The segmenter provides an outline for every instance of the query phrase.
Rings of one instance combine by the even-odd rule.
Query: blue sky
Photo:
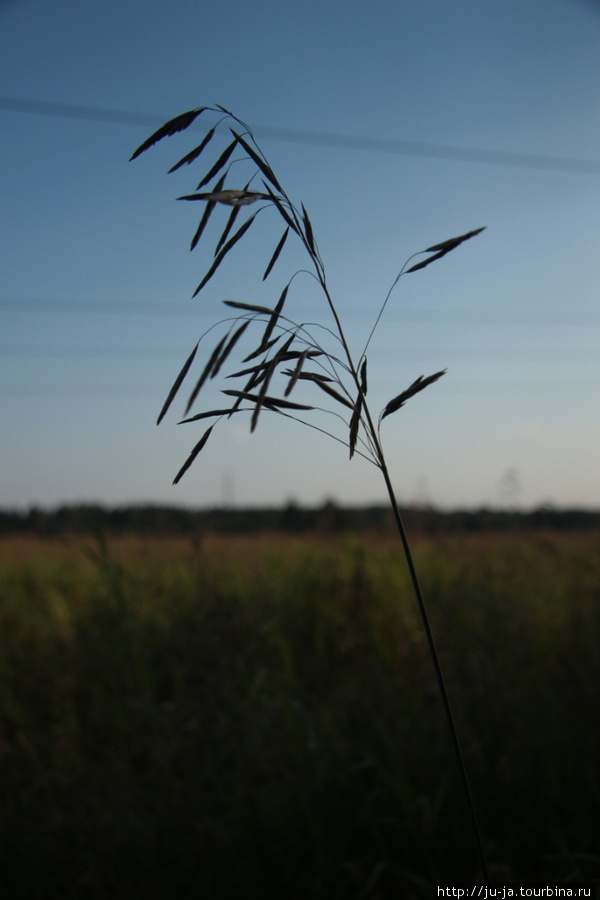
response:
[[[95,501],[116,504],[147,501],[202,506],[231,502],[241,505],[312,504],[331,498],[343,504],[385,501],[379,470],[314,430],[266,413],[253,435],[243,416],[219,424],[196,463],[176,487],[171,480],[202,433],[202,425],[179,425],[185,394],[157,429],[156,416],[178,371],[201,334],[223,315],[223,298],[273,305],[294,269],[306,265],[290,242],[265,286],[260,278],[282,228],[252,230],[198,297],[191,296],[211,260],[215,237],[189,253],[201,205],[177,203],[175,197],[192,191],[207,169],[204,161],[169,176],[166,171],[201,138],[201,129],[169,138],[132,163],[131,152],[164,120],[199,105],[223,104],[248,123],[290,197],[308,209],[335,300],[353,350],[360,352],[387,291],[407,257],[433,244],[483,225],[487,230],[424,271],[401,278],[369,349],[369,396],[375,414],[418,376],[448,368],[446,375],[382,424],[384,445],[399,500],[451,507],[507,504],[598,507],[600,432],[600,4],[591,0],[351,0],[175,2],[124,0],[0,1],[0,246],[0,406],[3,426],[0,507]],[[299,276],[290,289],[290,316],[331,324],[309,277]],[[196,408],[220,402],[214,383]],[[210,336],[199,351],[199,366],[212,347]]]

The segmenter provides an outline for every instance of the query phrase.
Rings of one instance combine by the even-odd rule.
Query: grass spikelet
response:
[[[186,416],[197,397],[202,387],[209,376],[220,354],[227,337],[224,336],[214,349],[205,367],[202,372],[198,381],[191,394],[186,407],[184,415]]]
[[[436,381],[445,374],[447,370],[443,370],[427,377],[419,376],[408,388],[388,403],[380,415],[380,422],[385,418],[399,409],[404,405],[406,401]]]
[[[331,379],[316,373],[304,372],[298,377],[312,381],[316,384],[325,392],[334,399],[348,408],[354,411],[354,406],[350,400],[349,400],[333,388],[329,382]]]
[[[413,272],[423,269],[435,261],[445,256],[448,251],[443,250],[436,253],[432,256],[427,259],[416,264],[412,266],[408,269],[406,271],[407,274]]]
[[[366,396],[367,392],[367,361],[366,356],[362,363],[360,371],[360,378],[361,388],[362,394]]]
[[[232,133],[236,139],[236,140],[243,148],[248,155],[255,163],[259,168],[262,173],[277,191],[281,192],[282,190],[273,172],[266,162],[261,158],[244,138],[232,129],[231,128]]]
[[[356,401],[350,423],[349,438],[349,458],[352,459],[355,451],[361,419],[363,400],[363,393],[361,392],[358,396]]]
[[[206,418],[227,415],[233,412],[242,411],[244,410],[230,408],[223,409],[215,409],[196,414],[193,416],[180,420],[178,424],[184,424],[198,421]]]
[[[462,235],[431,246],[423,252],[429,252],[442,251],[449,252],[462,243],[481,233],[485,228],[487,226],[483,226]]]
[[[216,201],[208,201],[197,230],[195,233],[191,242],[190,250],[194,249],[198,243],[213,211],[216,205]],[[225,174],[219,181],[217,186],[219,189],[223,186],[225,179]]]
[[[300,377],[304,363],[310,351],[308,348],[302,352],[298,359],[297,365],[292,373],[284,394],[285,398],[289,395]]]
[[[271,335],[283,308],[289,287],[289,282],[284,289],[275,308],[274,309],[267,325],[261,341],[260,348],[265,349]]]
[[[265,361],[253,366],[234,372],[227,376],[227,378],[238,378],[248,374],[252,375],[266,368],[270,365],[270,361]]]
[[[254,213],[238,230],[234,235],[222,248],[214,260],[210,268],[194,292],[193,296],[195,297],[213,276],[227,254],[246,232],[252,224],[255,218],[257,213]]]
[[[183,195],[177,198],[178,200],[193,201],[219,202],[225,205],[236,206],[250,205],[260,199],[267,200],[271,199],[268,195],[260,192],[252,191],[245,189],[228,189],[218,190],[216,189],[208,192],[197,192],[187,195]]]
[[[217,244],[213,255],[216,256],[228,237],[241,209],[241,205],[234,205],[232,209],[224,230]]]
[[[192,464],[205,445],[213,429],[214,425],[211,425],[203,435],[199,442],[195,446],[176,476],[173,482],[174,485],[178,483],[182,477]]]
[[[277,359],[278,363],[298,358],[304,356],[312,358],[320,354],[316,351],[305,350],[301,353],[298,351],[292,351],[286,350],[285,345],[277,355]],[[227,376],[228,378],[241,377],[241,376],[263,370],[271,365],[272,360],[266,360],[256,365],[239,371]],[[294,372],[287,370],[282,373],[288,377],[292,377]],[[275,342],[280,339],[278,337]],[[298,377],[302,377],[300,374]]]
[[[307,380],[312,382],[323,383],[331,383],[335,380],[321,373],[314,372],[308,371],[302,371],[297,377],[302,380]]]
[[[215,129],[213,126],[209,131],[201,143],[195,148],[187,154],[168,170],[169,174],[174,172],[184,165],[189,165],[198,158],[208,144],[212,139],[215,133]]]
[[[278,342],[280,338],[276,337],[269,341],[267,345],[263,346],[259,346],[258,348],[243,359],[243,362],[248,362],[253,359],[265,352],[266,352]],[[273,312],[270,309],[269,312]]]
[[[270,396],[265,396],[262,401],[263,405],[276,411],[277,409],[302,410],[311,410],[315,407],[290,401],[283,398],[277,398]],[[249,392],[230,389],[231,390],[223,390],[223,393],[256,403],[259,399],[258,395]]]
[[[250,323],[247,319],[234,333],[226,345],[215,363],[212,371],[210,375],[211,379],[215,378],[223,364],[230,354]]]
[[[224,304],[233,308],[256,313],[271,315],[274,309],[259,305],[246,303],[238,301],[224,300]]]
[[[423,261],[414,265],[406,270],[407,274],[413,272],[420,270],[424,268],[436,260],[441,258],[465,241],[481,233],[485,228],[485,226],[479,228],[462,235],[431,246],[424,251],[424,253],[432,252],[434,255]]]
[[[244,391],[250,391],[267,380],[267,385],[276,366],[281,360],[279,354],[283,348],[281,348],[277,356],[272,359],[266,359],[254,366],[239,374],[245,374],[250,373],[250,377],[244,387]],[[280,336],[271,341],[271,346],[273,346],[280,340]],[[264,395],[266,388],[265,384],[260,392]]]
[[[251,433],[253,433],[257,424],[261,408],[265,401],[266,393],[268,386],[275,369],[275,364],[271,363],[265,370],[263,374],[261,388],[258,394],[258,398],[255,404],[251,420]]]
[[[203,187],[220,171],[230,158],[237,144],[237,140],[235,140],[229,144],[209,171],[197,186],[196,190],[198,191]]]
[[[130,162],[135,159],[152,146],[165,137],[171,136],[188,128],[198,116],[209,107],[201,107],[176,116],[167,122],[157,130],[145,141],[137,148],[130,158]]]
[[[259,399],[256,404],[251,423],[251,433],[255,430],[259,415],[270,381],[278,366],[285,356],[295,337],[293,333],[288,340],[282,345],[268,365],[264,372],[261,389],[258,395]]]
[[[284,207],[279,198],[273,193],[268,184],[263,181],[264,186],[268,193],[268,197],[273,203],[286,223],[296,234],[300,235],[300,229],[296,223]]]
[[[263,276],[262,281],[266,280],[277,260],[281,252],[286,241],[287,237],[289,233],[289,225],[288,225],[281,238],[271,258]]]
[[[186,361],[170,390],[166,400],[157,419],[157,426],[161,422],[169,408],[189,370],[193,362],[197,352],[199,344],[199,340],[194,349]]]
[[[302,203],[303,219],[305,229],[306,239],[307,239],[310,249],[313,254],[316,254],[316,249],[315,245],[313,232],[311,223],[306,210]]]
[[[218,255],[221,260],[243,236],[256,218],[257,213],[256,212],[246,220],[246,221],[223,246]],[[234,213],[238,211],[235,209]]]

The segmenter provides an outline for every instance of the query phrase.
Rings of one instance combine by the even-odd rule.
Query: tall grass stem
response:
[[[441,377],[445,369],[427,377],[421,375],[407,388],[386,404],[376,426],[367,401],[367,349],[392,293],[401,276],[425,268],[484,230],[479,228],[431,246],[408,258],[389,290],[356,366],[337,311],[327,285],[325,269],[315,238],[313,227],[304,205],[296,207],[281,186],[246,124],[220,105],[211,111],[225,113],[244,133],[229,128],[233,138],[196,188],[196,193],[180,196],[180,200],[205,203],[204,212],[192,243],[193,250],[214,209],[220,205],[231,206],[228,221],[215,249],[213,261],[193,295],[202,291],[227,255],[246,233],[259,214],[265,209],[274,208],[284,221],[285,229],[270,257],[263,276],[263,283],[280,257],[290,231],[299,239],[309,258],[335,324],[335,330],[325,326],[324,331],[341,344],[345,360],[341,360],[312,337],[305,323],[293,323],[282,310],[295,275],[289,280],[274,307],[223,301],[227,305],[243,309],[240,328],[233,335],[230,328],[213,350],[189,399],[185,413],[186,417],[205,382],[215,378],[239,337],[252,320],[261,326],[262,336],[258,346],[243,362],[263,356],[261,362],[227,377],[250,376],[241,390],[225,389],[223,394],[237,399],[229,409],[217,408],[186,419],[190,421],[211,416],[218,418],[247,410],[241,403],[246,401],[253,405],[251,432],[255,427],[262,409],[288,416],[290,410],[313,410],[321,407],[296,403],[287,399],[297,382],[310,383],[337,403],[335,410],[326,410],[344,422],[351,460],[358,442],[372,462],[381,470],[407,562],[456,756],[463,790],[471,818],[484,878],[489,885],[489,871],[457,731],[438,654],[411,552],[384,456],[379,429],[382,420],[399,410],[406,401]],[[166,123],[134,152],[133,159],[161,139],[185,129],[208,107],[199,107]],[[256,169],[244,188],[223,188],[231,167],[230,158],[239,148],[244,152],[246,162]],[[159,419],[163,417],[187,374],[196,354],[197,344],[172,387]],[[176,477],[177,483],[207,442],[214,426],[210,426],[196,445]],[[199,146],[182,158],[170,171],[195,161],[212,139],[214,128]],[[230,231],[241,209],[258,201],[260,205],[230,238]],[[288,379],[284,398],[268,391],[277,373]],[[249,189],[251,182],[260,173],[265,192]],[[427,258],[407,268],[414,255],[429,254]],[[313,359],[320,358],[312,370],[305,365],[311,354]],[[218,180],[208,192],[199,190],[218,176]],[[338,366],[345,371],[346,376],[338,374]],[[329,365],[325,376],[322,361]],[[296,368],[278,368],[290,364]],[[343,383],[348,376],[352,384]]]
[[[387,468],[384,461],[381,468],[397,528],[402,544],[414,592],[416,597],[441,700],[443,705],[460,775],[463,792],[471,821],[476,842],[482,872],[486,885],[491,884],[488,864],[480,828],[459,738],[440,660],[420,584],[414,563],[412,553],[404,525]]]

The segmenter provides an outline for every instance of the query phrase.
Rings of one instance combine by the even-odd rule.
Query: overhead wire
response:
[[[38,344],[34,345],[0,344],[0,358],[76,360],[81,359],[101,359],[128,360],[134,359],[163,360],[177,359],[189,352],[189,348],[160,346],[76,345]],[[416,347],[412,345],[402,349],[402,357],[424,359],[442,353],[446,357],[465,363],[515,361],[560,363],[565,362],[580,362],[586,359],[597,362],[599,354],[599,349],[585,348],[510,347],[478,349],[464,347]],[[377,358],[397,357],[398,346],[387,352],[385,347],[378,351]]]
[[[600,175],[600,160],[516,151],[509,151],[451,145],[441,143],[328,132],[318,130],[291,128],[258,124],[253,129],[255,135],[265,140],[349,150],[385,153],[440,159],[488,165],[568,172],[573,174]],[[136,125],[148,127],[158,127],[171,116],[61,102],[48,101],[4,95],[0,95],[0,109],[7,111],[64,118],[104,122],[121,125]],[[195,130],[202,130],[195,122],[190,127]]]
[[[124,398],[132,396],[150,396],[160,399],[164,398],[165,385],[122,383],[116,384],[46,383],[0,383],[0,397],[7,398],[32,397],[61,399],[71,397],[97,398],[102,397]],[[546,381],[487,381],[453,381],[451,385],[441,383],[440,389],[444,394],[455,396],[466,394],[506,394],[514,396],[528,394],[577,394],[588,393],[598,395],[600,388],[600,378],[590,379]]]
[[[257,125],[254,130],[261,139],[339,149],[425,157],[489,165],[567,172],[575,174],[600,175],[600,160],[459,146],[438,143],[326,132],[314,130]],[[519,311],[443,310],[401,310],[395,316],[406,321],[451,324],[487,324],[588,327],[600,325],[600,316],[585,313],[565,314],[524,313]],[[0,308],[7,312],[94,313],[117,315],[197,315],[197,308],[189,304],[166,304],[158,302],[86,301],[52,299],[48,300],[0,297]],[[85,105],[0,95],[0,109],[12,112],[153,128],[163,123],[169,116]],[[157,353],[169,358],[176,352],[165,348],[127,348],[105,347],[85,348],[51,347],[19,348],[6,345],[0,351],[3,356],[37,356],[44,354],[61,357],[128,358],[157,358]],[[79,394],[90,395],[123,394],[123,386],[99,385],[2,385],[1,394],[57,396]],[[128,385],[126,393],[154,391],[150,386]],[[363,318],[367,311],[351,308],[346,314],[351,318]],[[540,382],[534,390],[557,390]],[[489,391],[495,385],[482,386],[473,384],[471,388]],[[532,350],[516,351],[504,350],[505,354],[524,352],[530,356]],[[506,386],[496,385],[498,390],[515,390]],[[547,351],[555,360],[557,351]],[[481,358],[490,359],[490,353],[484,353]],[[570,390],[563,382],[563,390]]]
[[[512,309],[508,310],[486,309],[458,309],[448,310],[429,308],[403,308],[391,310],[386,314],[390,320],[446,325],[493,325],[546,327],[591,327],[600,325],[600,314],[586,311],[573,311],[555,312]],[[191,302],[165,301],[89,300],[58,298],[24,298],[0,296],[0,311],[24,314],[85,314],[158,316],[174,316],[189,315],[200,317],[199,307]],[[373,312],[361,306],[344,309],[344,316],[353,320],[369,319]],[[313,313],[308,306],[305,311],[308,317]]]

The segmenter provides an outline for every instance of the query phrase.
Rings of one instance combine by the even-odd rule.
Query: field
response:
[[[0,745],[3,846],[0,891],[3,900],[91,898],[214,898],[304,900],[430,897],[432,882],[477,878],[477,855],[417,612],[399,547],[392,538],[260,535],[244,537],[199,536],[194,539],[111,538],[46,540],[4,537],[0,542]],[[500,880],[532,879],[551,882],[600,879],[600,536],[541,533],[417,539],[415,556],[447,680],[492,872]]]

